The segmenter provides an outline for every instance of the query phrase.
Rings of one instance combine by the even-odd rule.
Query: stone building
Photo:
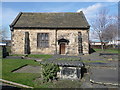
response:
[[[89,29],[90,27],[82,11],[78,13],[67,12],[65,13],[25,13],[21,12],[15,19],[10,26],[11,31],[12,45],[12,54],[56,54],[71,55],[88,54],[89,52]]]

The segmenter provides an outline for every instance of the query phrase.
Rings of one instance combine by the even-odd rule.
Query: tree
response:
[[[7,33],[7,29],[3,28],[5,29],[0,29],[0,39],[2,40],[6,40],[8,37]]]
[[[110,25],[106,27],[106,29],[102,32],[102,36],[104,41],[110,41],[114,40],[117,36],[117,32],[118,32],[117,28],[117,24],[110,24]]]
[[[101,48],[103,51],[104,48],[103,47],[105,38],[104,40],[104,36],[106,35],[103,34],[104,32],[112,22],[112,20],[110,19],[112,19],[108,14],[108,10],[105,8],[101,8],[103,9],[99,10],[98,14],[97,12],[95,19],[94,17],[94,20],[92,20],[92,24],[91,25],[94,32],[96,32],[98,40],[99,39],[101,43]]]
[[[113,24],[108,25],[104,31],[102,32],[102,36],[104,41],[115,41],[118,37],[118,24],[117,23],[113,23]],[[114,43],[113,46],[114,47],[115,47]]]

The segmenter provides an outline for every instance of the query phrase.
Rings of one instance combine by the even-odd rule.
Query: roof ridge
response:
[[[20,12],[24,14],[25,13],[82,13],[82,11],[78,12]]]

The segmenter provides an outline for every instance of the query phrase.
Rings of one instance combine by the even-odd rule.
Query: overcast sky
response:
[[[0,7],[2,10],[2,18],[0,15],[0,19],[2,19],[2,24],[3,28],[7,29],[8,33],[9,38],[10,37],[10,33],[9,26],[18,14],[20,12],[80,12],[82,10],[84,13],[89,23],[90,23],[91,18],[92,19],[94,19],[95,14],[99,11],[97,10],[104,8],[104,7],[108,9],[109,10],[109,14],[112,15],[117,15],[118,11],[118,3],[116,2],[110,2],[114,0],[103,0],[106,1],[110,1],[108,2],[7,2],[7,0],[3,1],[5,2],[2,2],[2,6]],[[116,0],[115,0],[113,1],[118,1]],[[13,1],[15,0],[11,0]]]

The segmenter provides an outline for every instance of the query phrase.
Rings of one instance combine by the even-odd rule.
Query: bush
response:
[[[47,63],[42,65],[42,70],[43,68],[42,74],[44,82],[47,82],[51,80],[51,81],[55,79],[56,79],[57,75],[57,72],[60,70],[58,65],[52,64],[54,63],[48,63],[50,64]]]

